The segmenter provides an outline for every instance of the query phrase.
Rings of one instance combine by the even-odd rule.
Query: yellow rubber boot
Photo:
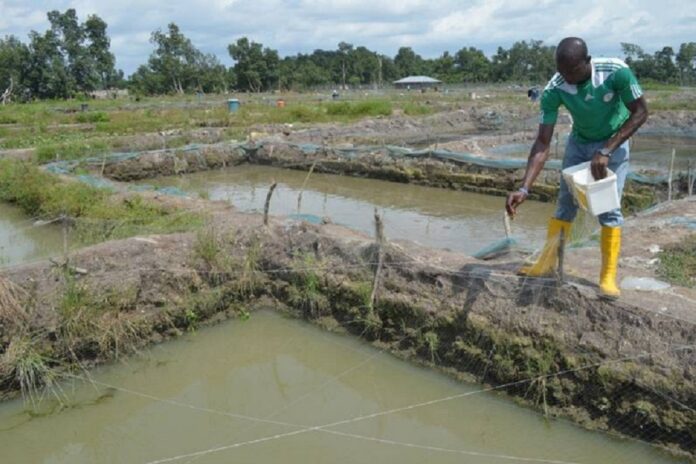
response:
[[[558,259],[558,249],[561,230],[568,241],[571,225],[573,223],[553,218],[550,218],[548,226],[546,242],[536,262],[530,265],[522,267],[519,271],[519,274],[531,277],[545,277],[553,274],[556,268]]]
[[[611,299],[617,299],[620,295],[620,291],[616,284],[618,261],[621,245],[621,227],[609,227],[603,226],[601,230],[601,243],[600,243],[602,259],[602,263],[600,275],[600,296]]]

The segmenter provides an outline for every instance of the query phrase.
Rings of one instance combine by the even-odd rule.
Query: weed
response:
[[[199,316],[194,310],[190,309],[186,309],[184,316],[186,327],[188,331],[195,331],[198,325],[199,321]]]
[[[254,237],[248,245],[242,262],[240,275],[238,276],[237,285],[240,296],[244,298],[249,298],[256,292],[260,279],[260,270],[261,244],[258,237]]]
[[[239,308],[238,311],[239,316],[240,320],[245,321],[249,320],[251,316],[249,311],[247,309],[243,308]]]
[[[333,116],[347,116],[354,117],[377,116],[388,116],[392,114],[393,108],[391,102],[384,100],[365,100],[367,101],[351,102],[341,102],[328,104],[326,110],[328,115]]]
[[[28,319],[27,309],[29,305],[29,293],[19,286],[4,278],[0,277],[0,324],[8,328],[13,327],[22,326]]]
[[[692,287],[696,286],[696,233],[685,238],[681,242],[666,246],[664,250],[659,254],[659,258],[660,262],[658,271],[660,275],[675,284],[688,287]]]
[[[430,106],[424,105],[408,102],[403,105],[402,108],[405,114],[411,116],[417,116],[431,114],[435,110]]]
[[[39,350],[37,339],[27,334],[22,334],[12,337],[5,351],[0,358],[0,385],[7,384],[19,387],[25,400],[30,400],[33,404],[43,396],[38,393],[43,389],[51,393],[59,400],[62,396],[58,385],[59,375],[56,369],[52,367],[50,359]]]
[[[288,299],[292,305],[302,310],[310,316],[315,317],[322,315],[329,307],[329,303],[326,297],[321,291],[321,284],[319,276],[315,271],[316,265],[316,258],[310,253],[296,254],[293,266],[295,270],[293,282]]]
[[[90,123],[105,122],[109,122],[109,117],[106,112],[99,111],[97,112],[92,112],[80,113],[75,117],[76,123]]]
[[[197,231],[196,240],[193,247],[195,255],[205,263],[209,270],[212,270],[217,268],[221,247],[219,233],[216,228],[211,226]]]
[[[437,351],[439,347],[439,338],[436,332],[428,331],[423,336],[423,341],[430,355],[432,363],[433,361],[434,363],[437,356]]]

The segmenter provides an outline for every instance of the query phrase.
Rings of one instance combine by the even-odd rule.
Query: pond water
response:
[[[326,333],[301,321],[287,319],[273,311],[254,312],[248,321],[233,320],[157,346],[124,362],[92,371],[93,384],[79,381],[63,387],[63,399],[70,407],[43,416],[34,412],[51,410],[52,401],[46,399],[35,408],[19,400],[0,404],[0,445],[3,463],[69,464],[240,463],[443,463],[494,464],[512,463],[653,464],[679,462],[647,445],[583,430],[563,420],[547,421],[542,415],[514,404],[510,399],[485,391],[478,385],[460,383],[431,370],[416,367],[366,345],[353,337]]]
[[[60,227],[51,224],[38,226],[33,220],[28,219],[19,208],[0,202],[0,267],[39,259],[62,252],[62,236]]]
[[[374,207],[383,214],[387,239],[408,239],[429,247],[445,248],[466,253],[473,254],[494,242],[505,238],[503,219],[505,198],[492,196],[369,179],[313,173],[305,186],[299,213],[327,217],[332,221],[370,234],[374,233]],[[176,187],[188,192],[205,194],[214,200],[227,200],[240,210],[262,212],[268,189],[274,180],[279,182],[271,202],[270,213],[276,215],[298,214],[298,197],[307,174],[306,172],[252,165],[243,165],[231,168],[149,180],[149,184],[159,187]],[[523,245],[532,247],[540,244],[544,237],[547,221],[555,209],[552,204],[528,201],[522,207],[521,212],[512,224],[513,236]]]
[[[669,169],[671,158],[672,149],[675,149],[675,170],[686,172],[691,161],[692,169],[696,170],[696,137],[682,137],[662,135],[646,135],[638,134],[631,138],[631,169],[636,170],[649,169],[666,173]],[[508,144],[495,147],[489,150],[489,156],[509,159],[513,158],[524,159],[528,157],[531,144]],[[556,152],[555,141],[551,148],[551,158],[562,158],[564,152],[565,142],[561,141]]]

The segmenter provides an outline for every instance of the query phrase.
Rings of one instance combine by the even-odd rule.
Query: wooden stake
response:
[[[375,228],[375,236],[378,249],[378,262],[374,277],[372,290],[370,298],[370,310],[373,310],[375,304],[381,271],[383,266],[383,245],[384,241],[383,222],[376,208],[374,209]]]
[[[673,148],[672,153],[669,172],[668,181],[668,201],[671,201],[672,197],[672,182],[673,176],[674,162],[676,153],[676,149]]]
[[[64,265],[68,266],[68,223],[67,216],[63,212],[62,219],[62,228],[63,250],[63,257]]]
[[[271,198],[275,189],[277,185],[277,181],[273,181],[273,182],[269,190],[265,201],[264,210],[264,216],[263,220],[264,226],[268,226],[268,216],[270,205]]]
[[[316,165],[318,161],[319,160],[315,160],[311,166],[309,171],[307,175],[304,180],[299,193],[298,195],[297,206],[297,212],[300,213],[301,208],[301,204],[303,193],[303,192]]]

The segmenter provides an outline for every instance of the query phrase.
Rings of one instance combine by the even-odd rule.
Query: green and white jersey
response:
[[[592,77],[580,85],[568,84],[559,73],[555,74],[544,89],[540,101],[541,111],[540,124],[556,124],[558,111],[561,104],[567,108],[573,118],[573,134],[579,142],[584,143],[606,140],[616,133],[631,114],[625,106],[643,95],[642,90],[630,68],[621,60],[613,58],[600,58],[591,60]]]

